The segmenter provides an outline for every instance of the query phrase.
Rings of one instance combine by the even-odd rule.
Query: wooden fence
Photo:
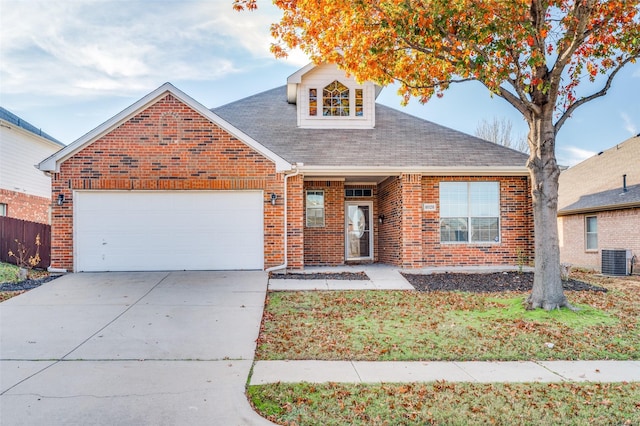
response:
[[[16,264],[17,260],[13,257],[9,255],[9,251],[16,253],[18,249],[17,239],[22,244],[26,250],[27,258],[36,254],[36,239],[39,234],[40,240],[39,256],[41,260],[35,267],[45,269],[50,266],[51,238],[51,227],[50,225],[22,220],[8,217],[0,216],[0,261],[9,263]]]

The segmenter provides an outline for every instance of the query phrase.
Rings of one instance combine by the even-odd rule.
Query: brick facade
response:
[[[407,268],[454,266],[505,265],[530,264],[533,259],[533,220],[531,207],[529,181],[527,177],[453,177],[423,176],[416,174],[408,174],[397,177],[390,177],[375,187],[373,198],[363,200],[373,201],[374,260]],[[500,243],[440,243],[439,183],[443,181],[497,181],[500,185]],[[319,180],[305,181],[305,189],[323,190],[325,194],[325,227],[313,228],[304,227],[304,264],[308,266],[315,265],[337,265],[345,263],[344,205],[347,200],[344,195],[344,182]],[[435,204],[435,211],[423,211],[423,203]],[[377,220],[380,216],[384,217],[382,224]]]
[[[601,270],[601,249],[623,249],[632,250],[633,254],[640,257],[640,208],[615,210],[585,214],[566,215],[558,218],[561,263],[569,263],[577,267]],[[597,220],[597,234],[598,246],[597,250],[586,250],[585,235],[585,220],[586,216],[595,216]]]
[[[49,224],[49,210],[51,203],[50,198],[36,196],[0,188],[0,203],[7,204],[7,216],[18,219],[40,223]]]
[[[304,186],[306,196],[306,190],[324,190],[325,223],[323,227],[306,227],[306,208],[304,215],[304,264],[309,266],[328,265],[339,265],[345,262],[345,252],[344,209],[345,205],[344,182],[340,181],[305,181]]]
[[[378,246],[379,260],[384,263],[397,264],[401,256],[400,251],[402,242],[401,225],[402,202],[400,189],[401,185],[400,178],[392,177],[387,179],[378,185],[378,207],[380,215],[384,217],[383,223],[379,224],[378,241]]]
[[[376,186],[366,185],[345,185],[344,181],[308,180],[305,184],[305,195],[307,190],[323,190],[325,197],[325,227],[306,227],[306,209],[304,220],[304,266],[333,266],[347,263],[370,262],[366,260],[347,261],[345,246],[345,208],[346,202],[363,203],[372,203],[371,222],[370,226],[373,233],[373,255],[371,261],[379,261],[378,248],[378,242],[380,225],[378,219],[377,190]],[[371,189],[372,197],[345,197],[345,188],[358,189]]]
[[[534,241],[533,228],[533,216],[531,205],[529,181],[528,177],[431,177],[422,178],[423,199],[425,203],[436,203],[436,211],[423,212],[422,227],[424,236],[423,247],[424,267],[441,266],[511,265],[516,265],[520,262],[529,265],[533,260]],[[439,208],[439,183],[443,181],[498,181],[500,185],[500,243],[440,243]]]
[[[237,139],[173,95],[168,93],[60,163],[60,171],[52,176],[52,199],[56,200],[59,194],[65,195],[63,206],[52,203],[52,268],[73,270],[73,233],[74,191],[100,190],[189,191],[262,190],[264,195],[264,267],[268,268],[284,264],[284,183],[287,182],[287,261],[289,269],[299,269],[313,265],[339,265],[347,263],[345,251],[345,206],[347,202],[365,202],[371,205],[372,258],[368,261],[389,263],[405,268],[476,265],[514,265],[521,261],[528,263],[533,257],[533,230],[528,177],[448,177],[424,176],[415,173],[392,176],[377,184],[353,183],[340,179],[305,178],[301,175],[287,176],[277,172],[274,162]],[[500,181],[500,241],[496,243],[470,244],[466,243],[440,243],[439,207],[439,182],[460,181]],[[323,190],[325,199],[325,223],[323,227],[306,227],[306,190]],[[366,188],[372,191],[371,197],[345,197],[345,188]],[[436,204],[435,211],[423,211],[423,203]],[[275,205],[271,201],[271,194],[276,194]]]
[[[52,267],[73,270],[73,190],[264,190],[264,238],[265,268],[283,263],[283,203],[271,205],[270,194],[274,193],[283,200],[283,176],[276,173],[274,163],[235,138],[169,94],[89,145],[61,164],[60,169],[52,178],[52,196],[55,200],[59,194],[64,194],[65,201],[62,206],[53,205],[52,215]]]

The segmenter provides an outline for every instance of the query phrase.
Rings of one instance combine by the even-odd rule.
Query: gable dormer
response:
[[[297,108],[297,126],[303,128],[369,129],[375,128],[375,99],[382,88],[370,82],[359,84],[353,77],[349,77],[334,65],[330,64],[316,65],[310,64],[290,76],[287,81],[287,94],[289,103],[296,104]]]

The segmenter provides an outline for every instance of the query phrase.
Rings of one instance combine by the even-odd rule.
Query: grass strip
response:
[[[551,383],[489,384],[433,382],[429,383],[368,385],[360,384],[310,384],[306,383],[292,384],[281,383],[248,387],[248,396],[257,412],[266,418],[278,424],[287,425],[460,425],[506,424],[511,425],[640,425],[640,383]]]

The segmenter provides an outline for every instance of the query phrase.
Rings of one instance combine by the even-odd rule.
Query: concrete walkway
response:
[[[381,383],[428,382],[440,380],[455,382],[475,382],[479,383],[496,382],[512,383],[525,382],[640,382],[640,361],[547,361],[525,362],[404,362],[332,361],[257,361],[254,366],[251,384],[256,385],[280,382],[299,382],[322,383],[326,382],[359,383]]]

